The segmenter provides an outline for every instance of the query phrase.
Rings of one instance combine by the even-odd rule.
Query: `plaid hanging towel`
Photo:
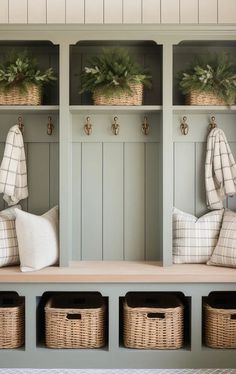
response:
[[[16,205],[19,201],[28,197],[27,174],[25,154],[24,146],[23,137],[18,125],[14,125],[16,126],[11,127],[8,133],[6,141],[3,159],[0,168],[0,193],[4,193],[3,199],[10,205]]]
[[[209,209],[223,209],[223,202],[228,196],[232,196],[236,194],[236,166],[235,161],[223,130],[218,128],[214,128],[208,135],[207,144],[207,149],[205,165],[205,185],[206,189],[207,205]]]

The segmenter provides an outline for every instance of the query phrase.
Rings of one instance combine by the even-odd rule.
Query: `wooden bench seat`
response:
[[[220,267],[210,266],[203,264],[191,264],[175,265],[163,268],[158,262],[110,261],[82,261],[80,262],[72,262],[69,267],[50,267],[34,272],[22,273],[19,267],[5,267],[0,269],[0,283],[236,283],[236,269]]]

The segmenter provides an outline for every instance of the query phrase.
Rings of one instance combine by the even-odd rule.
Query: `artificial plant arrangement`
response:
[[[142,105],[143,86],[151,87],[151,77],[146,70],[129,55],[128,51],[122,48],[104,48],[101,54],[93,57],[88,61],[88,65],[84,68],[81,74],[81,89],[80,93],[87,92],[91,92],[93,95],[94,103],[98,105]]]
[[[52,68],[49,68],[42,72],[38,67],[36,59],[32,58],[26,51],[20,54],[12,53],[9,58],[8,58],[0,64],[0,105],[37,105],[41,104],[42,92],[42,87],[51,82],[57,79]]]
[[[205,56],[198,56],[189,66],[186,70],[181,72],[178,77],[179,81],[179,87],[182,93],[186,95],[186,103],[190,105],[231,105],[235,102],[236,92],[236,65],[233,57],[225,53],[213,54],[209,54]]]

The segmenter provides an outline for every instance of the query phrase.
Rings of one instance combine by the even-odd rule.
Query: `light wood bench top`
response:
[[[182,265],[175,265],[168,267],[163,267],[157,262],[104,261],[83,261],[79,262],[72,262],[69,267],[50,267],[34,272],[22,273],[19,267],[6,267],[0,269],[0,283],[236,283],[236,269],[210,266],[199,264],[190,265],[186,264]]]

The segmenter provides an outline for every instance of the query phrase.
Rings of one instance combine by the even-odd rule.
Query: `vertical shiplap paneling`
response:
[[[217,15],[218,11],[217,6],[217,0],[199,0],[199,21],[200,25],[202,23],[208,24],[213,23],[217,23]]]
[[[102,258],[102,215],[102,143],[83,143],[82,146],[82,260],[101,260]]]
[[[228,208],[233,210],[236,211],[236,196],[232,196],[234,197],[230,197],[226,200],[228,200],[227,203]],[[229,143],[231,150],[231,151],[235,160],[236,160],[236,144],[235,142],[231,142]]]
[[[79,24],[84,23],[84,10],[85,12],[84,5],[84,0],[66,0],[66,23],[77,23]]]
[[[17,24],[24,23],[22,24],[27,23],[27,0],[9,0],[9,23],[15,23]]]
[[[121,25],[122,21],[122,9],[123,11],[122,4],[122,0],[104,0],[104,23],[109,24],[120,23]]]
[[[180,0],[180,23],[182,24],[186,24],[190,23],[193,24],[198,23],[198,0]]]
[[[4,152],[5,147],[5,143],[3,142],[1,142],[0,145],[0,160],[2,160]],[[4,209],[4,205],[3,194],[1,194],[0,197],[0,210],[3,210]]]
[[[124,216],[124,225],[125,229],[124,236],[124,244],[125,260],[143,260],[145,257],[145,147],[144,143],[126,143],[124,153],[124,205],[125,209]]]
[[[0,0],[0,23],[8,23],[8,0]]]
[[[189,213],[195,214],[195,150],[195,143],[180,143],[176,142],[175,145],[175,152],[174,156],[175,160],[175,168],[174,172],[175,178],[175,186],[174,190],[175,196],[174,205],[178,208]]]
[[[55,24],[60,23],[64,24],[65,22],[65,1],[67,0],[47,0],[47,23],[50,24]]]
[[[28,208],[30,212],[37,214],[41,214],[48,210],[49,206],[49,196],[50,188],[49,190],[50,181],[49,177],[50,173],[50,168],[49,155],[50,157],[49,148],[49,144],[45,143],[28,143],[28,183],[29,189]]]
[[[160,157],[161,153],[159,144],[155,143],[146,143],[146,159],[145,163],[146,169],[146,186],[145,191],[146,195],[145,200],[146,198],[146,251],[145,256],[146,260],[161,260],[160,236],[161,238],[160,222],[161,214],[160,209],[161,209],[159,196],[160,194],[160,164],[161,166]]]
[[[85,0],[85,23],[87,24],[92,23],[99,24],[103,23],[103,0]]]
[[[196,184],[195,209],[196,209],[195,213],[198,217],[205,213],[207,209],[206,204],[205,180],[205,167],[206,147],[206,143],[200,142],[202,143],[196,143],[196,163],[195,167],[196,173]]]
[[[72,186],[73,206],[72,215],[73,213],[72,222],[72,256],[73,260],[81,260],[81,184],[81,143],[73,143],[72,148],[72,158],[73,162],[72,171]]]
[[[218,22],[219,24],[223,23],[236,23],[236,1],[234,0],[218,0]]]
[[[160,22],[160,0],[143,0],[142,3],[142,23],[147,24],[153,23],[154,24],[159,24]]]
[[[129,24],[130,23],[141,23],[141,19],[142,17],[141,15],[142,11],[141,0],[123,0],[123,23]]]
[[[59,154],[59,147],[58,143],[50,143],[49,148],[50,146],[49,150],[50,174],[50,196],[49,194],[50,200],[50,207],[52,207],[56,205],[58,205],[59,201]]]
[[[36,0],[38,1],[32,0],[28,0],[28,23],[31,24],[37,23],[38,24],[45,24],[46,22],[46,0]]]
[[[123,260],[123,143],[104,143],[103,156],[103,260]]]
[[[178,24],[180,20],[179,19],[179,9],[180,3],[179,5],[179,0],[161,0],[161,23],[173,23]]]

